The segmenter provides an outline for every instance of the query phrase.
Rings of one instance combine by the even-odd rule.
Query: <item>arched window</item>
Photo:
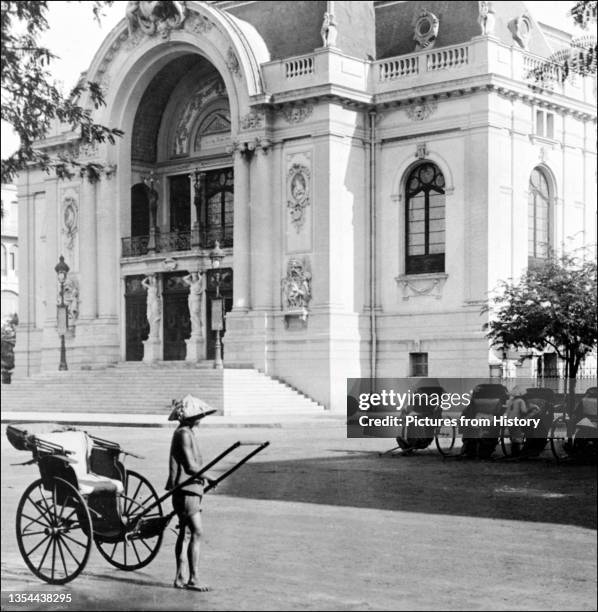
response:
[[[445,181],[442,173],[437,166],[429,162],[425,162],[411,171],[406,183],[406,274],[412,274],[438,272],[444,272],[445,266]]]
[[[550,247],[550,193],[548,181],[541,169],[536,168],[531,172],[529,187],[528,212],[528,264],[532,265],[539,260],[548,258]]]
[[[6,277],[7,273],[7,250],[4,244],[2,244],[1,247],[1,275]]]

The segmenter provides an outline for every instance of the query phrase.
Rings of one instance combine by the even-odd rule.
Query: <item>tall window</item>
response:
[[[543,172],[536,167],[532,172],[529,185],[528,216],[528,252],[529,264],[548,257],[550,245],[550,195],[548,182]]]
[[[444,272],[445,264],[445,178],[436,165],[427,162],[416,167],[409,176],[406,185],[406,274],[413,274],[435,272]]]
[[[221,247],[232,245],[233,237],[233,225],[234,185],[232,168],[206,172],[206,200],[204,212],[204,223],[206,230],[208,243],[213,244],[214,241],[219,241]]]

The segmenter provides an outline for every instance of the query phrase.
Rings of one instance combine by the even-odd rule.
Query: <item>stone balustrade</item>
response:
[[[393,93],[428,84],[445,83],[454,74],[455,79],[472,78],[490,74],[508,78],[521,83],[534,84],[533,71],[545,62],[545,58],[536,56],[514,45],[508,45],[496,38],[479,35],[467,43],[425,50],[415,53],[372,61],[351,57],[334,48],[316,49],[313,53],[262,64],[262,68],[266,89],[275,102],[304,98],[307,90],[311,90],[313,96],[332,87],[340,93],[345,89],[349,97],[372,103],[374,96],[382,94],[386,98]],[[562,84],[559,66],[555,64],[548,71],[549,78],[544,87],[587,103],[595,103],[592,79],[573,78]]]

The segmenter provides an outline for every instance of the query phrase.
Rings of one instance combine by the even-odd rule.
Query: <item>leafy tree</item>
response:
[[[494,346],[502,350],[513,349],[536,349],[542,352],[551,347],[565,363],[569,395],[569,408],[574,406],[575,381],[581,362],[596,346],[598,341],[597,304],[597,266],[594,258],[582,260],[566,254],[559,257],[553,256],[542,263],[529,268],[518,282],[502,281],[495,292],[495,296],[483,310],[491,312],[487,335]]]
[[[558,78],[562,83],[575,74],[582,76],[596,75],[597,69],[597,41],[595,32],[572,39],[569,47],[556,52],[545,62],[530,72],[530,76],[537,82],[543,84]],[[569,12],[575,24],[586,30],[596,23],[597,17],[597,0],[579,0]]]
[[[19,148],[7,158],[1,160],[1,183],[10,183],[16,174],[34,164],[49,173],[53,171],[59,178],[71,178],[77,174],[93,182],[101,178],[102,166],[96,163],[80,163],[72,152],[64,151],[53,156],[39,147],[37,142],[44,139],[55,120],[67,125],[79,135],[81,143],[114,143],[116,138],[124,134],[121,130],[100,125],[94,121],[93,111],[105,104],[101,90],[97,83],[82,80],[65,96],[51,77],[49,68],[55,56],[38,42],[40,35],[49,28],[47,18],[49,1],[3,1],[1,5],[1,83],[2,101],[1,118],[13,127],[20,140]],[[93,2],[93,11],[98,20],[102,8],[113,2]],[[83,93],[88,92],[91,108],[83,108],[79,102]]]

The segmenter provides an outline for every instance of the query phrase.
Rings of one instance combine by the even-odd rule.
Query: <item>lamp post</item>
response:
[[[220,284],[222,279],[220,271],[220,265],[225,254],[221,248],[217,240],[213,249],[209,255],[214,273],[213,277],[215,282],[216,290],[216,297],[211,300],[211,329],[216,332],[214,369],[223,369],[222,350],[222,344],[220,335],[223,328],[223,316],[224,312],[223,299],[220,295]]]
[[[65,263],[63,255],[60,255],[58,264],[54,267],[60,287],[60,302],[57,307],[57,329],[61,339],[59,371],[68,370],[66,359],[65,337],[68,327],[68,308],[64,301],[64,286],[70,267]]]

